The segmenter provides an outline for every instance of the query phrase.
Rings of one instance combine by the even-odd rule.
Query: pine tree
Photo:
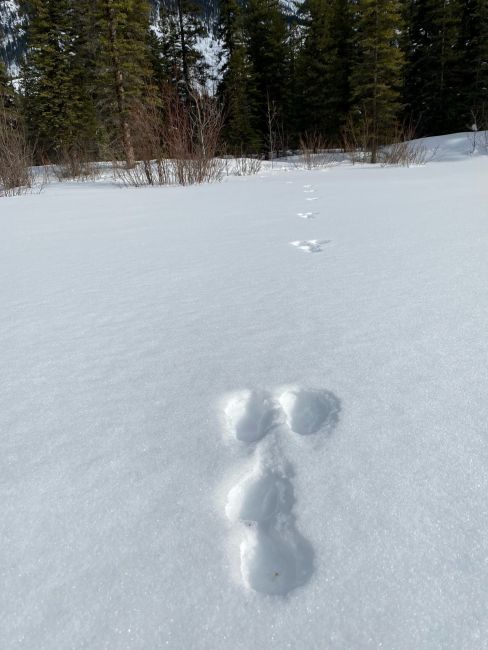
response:
[[[12,92],[11,88],[7,74],[6,68],[2,60],[0,60],[0,111],[7,109],[7,108],[11,102]]]
[[[363,129],[367,130],[372,163],[377,161],[378,148],[390,138],[397,121],[401,107],[400,91],[402,86],[402,77],[404,58],[398,42],[402,27],[401,7],[399,0],[358,0],[355,10],[353,47],[354,57],[350,79],[354,116]]]
[[[300,118],[298,127],[301,132],[317,133],[329,139],[338,139],[344,119],[349,107],[349,69],[351,32],[348,0],[305,0],[301,10],[301,17],[304,27],[303,45],[298,57],[297,70],[298,101]]]
[[[405,88],[405,101],[407,110],[417,128],[420,135],[447,133],[465,128],[466,116],[462,106],[464,101],[463,96],[462,79],[465,53],[461,45],[461,6],[459,0],[410,0],[407,10],[406,53],[407,58]]]
[[[4,101],[7,94],[8,88],[8,79],[6,66],[0,55],[0,109],[2,106],[2,101]],[[1,23],[0,26],[0,42],[2,42],[5,37]]]
[[[190,0],[162,0],[159,6],[158,30],[159,34],[159,57],[163,73],[169,83],[176,84],[181,97],[187,99],[195,86],[204,87],[208,76],[208,67],[204,57],[197,47],[198,40],[209,35],[198,6]]]
[[[24,0],[21,6],[24,12],[27,49],[23,72],[25,107],[28,129],[42,156],[58,158],[66,151],[82,143],[93,142],[96,127],[94,109],[86,79],[88,72],[79,56],[78,14],[75,3],[68,0]]]
[[[4,0],[0,2],[0,57],[8,68],[12,65],[15,69],[17,63],[19,62],[25,49],[25,41],[23,31],[19,28],[19,9],[18,4],[19,0]]]
[[[231,151],[236,154],[247,152],[257,152],[263,145],[257,127],[256,89],[253,82],[252,67],[248,55],[241,6],[237,0],[222,0],[220,7],[219,25],[217,33],[222,47],[221,52],[223,63],[221,68],[222,80],[218,89],[218,94],[224,105],[225,122],[224,127],[224,138]]]
[[[461,68],[459,76],[462,91],[461,96],[464,100],[464,114],[461,118],[467,124],[473,124],[480,128],[488,129],[488,0],[466,0],[463,4],[462,13],[460,42],[458,46],[460,53]]]
[[[7,175],[3,177],[1,184],[5,186],[21,184],[27,184],[27,172],[25,168],[20,169],[11,165],[12,161],[18,162],[18,157],[14,154],[25,153],[25,133],[23,117],[21,113],[17,94],[12,84],[4,61],[0,57],[0,168],[2,164],[2,156],[6,155],[6,162],[3,166],[3,172],[7,171]],[[0,42],[2,39],[2,30],[0,25]],[[16,173],[20,171],[20,176]]]
[[[142,98],[149,81],[151,71],[149,41],[149,21],[150,11],[148,3],[144,0],[98,0],[94,15],[98,35],[97,50],[99,77],[98,103],[102,118],[121,144],[128,168],[135,165],[135,156],[132,138],[130,118],[131,114],[132,102]]]
[[[289,101],[290,64],[287,44],[288,34],[286,22],[278,0],[247,0],[243,10],[243,24],[246,42],[246,51],[251,69],[252,85],[256,90],[255,98],[256,106],[256,123],[261,142],[267,143],[268,152],[285,143],[272,142],[277,139],[276,131],[282,134],[286,130],[290,112]]]

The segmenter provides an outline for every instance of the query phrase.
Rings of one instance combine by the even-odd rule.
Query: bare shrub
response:
[[[225,165],[223,161],[216,158],[223,122],[222,108],[214,98],[205,93],[191,92],[189,101],[184,103],[173,90],[166,105],[167,119],[165,142],[168,157],[173,161],[175,180],[180,185],[217,181],[223,177]]]
[[[28,143],[25,128],[19,117],[5,109],[0,109],[0,196],[12,196],[26,193],[33,185],[32,167],[33,163],[33,151]]]
[[[488,153],[488,107],[482,106],[475,110],[471,110],[471,125],[469,125],[469,129],[471,132],[471,147],[470,154],[481,153]]]
[[[221,180],[224,173],[225,161],[216,158],[222,125],[222,110],[216,100],[205,93],[192,92],[188,101],[184,101],[173,88],[166,88],[162,102],[151,101],[134,105],[131,115],[131,128],[132,140],[137,161],[132,168],[115,164],[114,173],[124,184],[132,186],[177,184],[184,185]]]
[[[147,164],[146,167],[143,162],[139,161],[129,168],[125,162],[123,165],[119,159],[112,161],[112,167],[114,178],[119,181],[125,186],[130,187],[143,187],[149,185],[154,185],[157,183],[148,182],[147,168]],[[150,177],[153,176],[151,171]]]
[[[282,117],[275,101],[270,99],[269,93],[267,93],[267,106],[266,111],[267,133],[266,139],[267,141],[267,157],[273,164],[273,160],[284,154],[288,150],[285,132],[285,126]]]
[[[424,165],[427,160],[427,152],[425,146],[420,142],[413,142],[406,141],[395,143],[386,147],[379,152],[379,162],[384,166],[404,166],[408,167],[414,165]]]
[[[135,187],[150,185],[163,185],[170,184],[172,180],[170,165],[165,157],[164,144],[164,132],[163,119],[157,98],[151,96],[148,102],[144,103],[139,101],[133,103],[130,116],[131,137],[137,162],[131,167],[114,163],[113,167],[116,176],[126,184]]]
[[[343,133],[344,149],[353,164],[361,162],[374,163],[379,163],[384,166],[400,166],[423,165],[428,161],[428,153],[424,144],[420,141],[415,139],[415,134],[413,126],[398,125],[388,133],[382,134],[381,146],[378,137],[373,132],[370,121],[365,115],[359,122],[350,116],[347,121]]]
[[[381,148],[378,153],[378,161],[384,166],[401,166],[424,165],[427,161],[427,151],[425,145],[420,141],[415,139],[414,131],[412,127],[398,127],[393,137],[393,143]]]
[[[336,151],[330,147],[326,140],[318,133],[307,134],[300,136],[299,146],[300,154],[300,162],[308,169],[327,167],[333,165],[336,159]]]
[[[80,146],[75,145],[65,149],[62,154],[58,163],[53,166],[53,172],[58,181],[72,180],[85,181],[93,181],[100,177],[101,171],[99,164],[93,160],[93,156],[85,149]]]
[[[353,115],[349,115],[342,130],[343,148],[348,157],[353,164],[365,162],[371,162],[371,154],[370,150],[372,137],[371,130],[371,121],[365,117],[359,121],[355,119]]]
[[[397,126],[390,136],[390,143],[380,148],[378,152],[378,162],[384,166],[402,166],[423,165],[433,158],[428,155],[427,149],[422,141],[416,139],[414,126],[411,124],[405,125]]]
[[[233,159],[233,174],[238,176],[242,176],[253,175],[259,173],[261,169],[262,165],[262,157],[249,157],[241,156]]]

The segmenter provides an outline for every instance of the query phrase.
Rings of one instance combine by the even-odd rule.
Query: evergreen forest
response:
[[[0,107],[6,122],[24,129],[38,163],[55,162],[75,154],[98,160],[121,155],[130,166],[169,133],[191,127],[195,114],[200,121],[215,121],[215,152],[267,156],[299,148],[304,141],[330,147],[342,147],[349,142],[370,149],[373,163],[378,147],[404,136],[416,137],[485,128],[488,115],[488,0],[305,0],[290,7],[275,0],[221,0],[217,11],[210,13],[190,0],[164,0],[155,5],[144,0],[19,0],[19,29],[24,45],[20,64],[15,70],[0,61]]]

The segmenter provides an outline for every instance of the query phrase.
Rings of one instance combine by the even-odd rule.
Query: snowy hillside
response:
[[[277,162],[254,177],[227,177],[222,183],[200,187],[123,190],[108,182],[52,184],[42,194],[0,199],[0,269],[2,304],[0,316],[0,487],[1,554],[0,647],[12,650],[92,649],[313,650],[333,649],[458,650],[484,647],[487,636],[488,348],[488,158],[467,134],[428,140],[434,159],[423,167],[389,168],[344,165],[310,172]]]
[[[0,5],[0,58],[6,62],[14,76],[17,73],[21,55],[24,46],[22,36],[19,32],[19,10],[17,0],[4,0]]]

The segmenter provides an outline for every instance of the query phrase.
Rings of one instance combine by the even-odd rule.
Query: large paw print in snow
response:
[[[247,443],[254,442],[262,438],[277,422],[278,411],[277,406],[270,395],[261,391],[251,391],[247,390],[236,394],[229,400],[225,409],[225,415],[228,427],[230,431],[237,439]]]
[[[322,429],[332,429],[337,423],[339,411],[339,403],[335,395],[327,391],[313,390],[305,390],[298,388],[294,388],[286,391],[280,396],[279,401],[285,415],[287,424],[292,431],[301,435],[309,435],[317,432]]]
[[[240,567],[242,580],[245,586],[258,592],[273,595],[284,595],[293,589],[306,583],[313,571],[314,550],[298,531],[295,524],[293,487],[289,477],[290,470],[280,454],[276,434],[270,435],[271,446],[261,439],[272,430],[284,429],[285,423],[289,432],[305,436],[321,431],[328,432],[336,425],[340,408],[339,401],[331,392],[289,387],[277,397],[264,391],[243,391],[232,396],[224,407],[228,427],[237,439],[247,443],[257,443],[255,452],[258,458],[253,469],[229,491],[225,510],[227,518],[233,525],[242,527],[243,539],[240,545]]]
[[[230,490],[226,507],[226,514],[230,521],[234,522],[238,521],[247,522],[263,523],[280,513],[290,513],[293,503],[293,491],[290,481],[276,472],[268,470],[263,472],[258,468]]]
[[[313,552],[309,544],[297,531],[294,524],[294,518],[291,513],[294,501],[292,485],[288,478],[277,471],[257,468],[229,491],[226,513],[231,522],[244,524],[244,539],[240,546],[240,565],[243,582],[247,587],[266,594],[285,594],[292,589],[304,584],[311,574],[313,565]]]
[[[249,588],[259,592],[271,595],[284,595],[293,589],[306,583],[310,577],[313,570],[313,552],[309,543],[295,530],[285,523],[280,527],[264,527],[248,528],[245,532],[245,539],[241,544],[241,571],[244,584]]]

